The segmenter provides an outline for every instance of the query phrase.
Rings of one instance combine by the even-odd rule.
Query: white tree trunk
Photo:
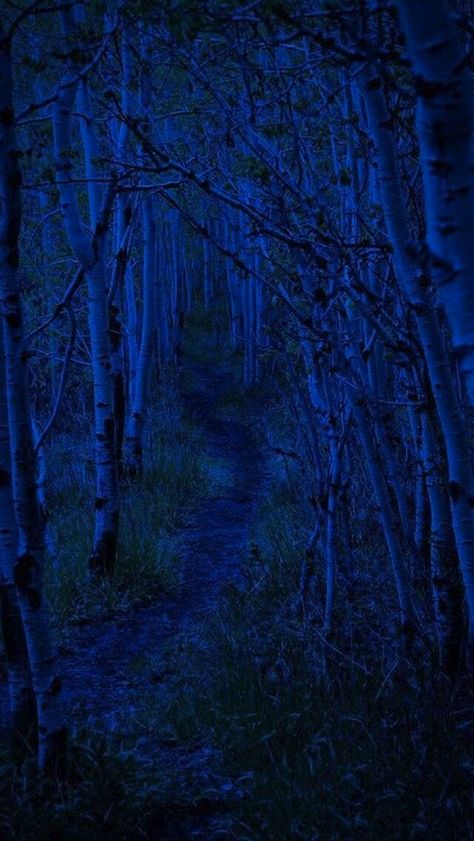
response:
[[[125,469],[128,475],[134,476],[140,473],[142,469],[143,435],[151,375],[151,365],[153,357],[153,340],[157,317],[156,294],[156,246],[157,240],[154,213],[154,202],[152,196],[147,196],[143,199],[142,208],[143,240],[143,304],[141,338],[136,373],[133,401],[127,421],[125,440]],[[151,97],[151,81],[149,68],[145,67],[142,73],[142,109],[145,115],[147,132],[150,128],[148,113]]]
[[[0,126],[0,315],[3,319],[6,378],[6,389],[14,512],[18,534],[18,545],[14,568],[14,576],[27,644],[39,724],[39,766],[49,773],[60,768],[64,754],[66,735],[61,706],[61,683],[56,673],[56,658],[50,635],[49,620],[43,598],[43,575],[45,559],[44,542],[44,526],[37,498],[35,459],[24,349],[22,315],[17,271],[19,259],[18,250],[18,238],[21,222],[20,172],[18,167],[12,92],[12,71],[9,39],[3,38],[0,30],[0,112],[3,116]]]
[[[0,603],[1,625],[7,663],[11,721],[13,728],[15,742],[20,749],[34,743],[37,738],[37,720],[35,699],[32,684],[26,639],[14,581],[14,567],[17,551],[17,532],[13,504],[9,433],[6,398],[5,363],[3,348],[3,322],[0,317]]]
[[[97,185],[89,185],[90,217],[95,230],[92,237],[85,231],[79,210],[75,186],[70,182],[73,169],[71,156],[72,140],[70,130],[71,113],[78,84],[70,84],[59,89],[53,112],[53,133],[56,164],[56,182],[59,190],[62,215],[71,248],[84,270],[88,293],[88,322],[91,341],[95,416],[96,515],[94,541],[90,559],[90,569],[100,574],[110,574],[115,566],[117,550],[119,511],[118,480],[115,439],[114,398],[108,304],[108,289],[104,256],[105,238],[112,199],[112,191],[104,198],[102,210],[98,207],[99,199]],[[93,176],[95,141],[90,124],[91,112],[85,111],[86,123],[82,133],[87,172]],[[82,88],[82,107],[89,109],[88,97]],[[65,26],[65,34],[71,35],[71,26]]]
[[[451,374],[449,362],[434,308],[427,290],[427,278],[413,256],[412,243],[406,217],[406,211],[395,147],[388,114],[378,78],[366,74],[365,79],[365,97],[369,119],[369,125],[377,155],[377,173],[383,210],[388,233],[393,249],[393,261],[398,284],[412,306],[426,362],[434,398],[447,452],[452,521],[468,606],[470,639],[474,644],[474,510],[471,502],[474,497],[474,480],[470,455],[470,446]]]
[[[451,19],[447,3],[442,0],[397,0],[402,23],[413,68],[418,99],[417,128],[424,188],[428,241],[441,296],[452,331],[454,345],[459,354],[466,377],[471,404],[474,405],[474,250],[472,243],[474,224],[474,171],[472,79],[465,55]]]

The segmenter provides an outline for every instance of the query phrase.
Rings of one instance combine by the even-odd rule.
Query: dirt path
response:
[[[226,418],[217,412],[217,402],[226,385],[221,372],[213,377],[212,371],[196,367],[192,377],[192,384],[186,396],[187,409],[203,430],[207,453],[219,464],[224,478],[220,496],[204,496],[192,513],[191,522],[182,535],[183,584],[176,596],[163,598],[152,605],[110,620],[91,623],[77,630],[67,651],[61,654],[60,670],[63,678],[66,709],[77,719],[92,719],[105,731],[128,731],[127,721],[131,721],[145,689],[155,685],[158,693],[167,679],[166,665],[162,673],[155,665],[167,643],[183,632],[199,634],[199,625],[218,602],[222,586],[237,580],[246,544],[253,506],[261,485],[261,456],[244,421]]]
[[[173,693],[173,658],[167,658],[166,650],[178,645],[183,634],[187,640],[199,637],[208,615],[219,605],[223,586],[238,582],[247,547],[249,527],[255,502],[261,494],[263,477],[262,456],[242,412],[222,411],[218,402],[229,390],[230,382],[224,371],[196,365],[187,376],[188,383],[184,395],[186,411],[201,430],[205,451],[219,475],[219,496],[205,491],[190,513],[190,520],[181,533],[182,583],[176,595],[159,597],[153,604],[107,620],[101,619],[73,628],[59,652],[59,670],[63,683],[65,712],[72,726],[86,724],[103,734],[109,733],[136,745],[137,760],[148,763],[171,783],[170,803],[164,805],[150,836],[165,841],[209,841],[213,836],[213,821],[223,810],[221,802],[200,798],[201,780],[207,788],[213,780],[221,787],[226,773],[220,765],[220,753],[215,746],[166,744],[153,732],[137,739],[137,721],[143,699],[155,693],[160,700]],[[8,696],[6,679],[0,679],[0,729],[8,727]],[[192,794],[195,783],[197,798]]]

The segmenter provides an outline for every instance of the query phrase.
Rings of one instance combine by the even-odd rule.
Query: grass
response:
[[[330,839],[458,841],[474,837],[472,698],[464,685],[454,689],[431,669],[428,656],[413,666],[393,655],[395,629],[384,627],[384,617],[367,596],[351,606],[352,622],[343,619],[338,640],[328,643],[321,637],[317,615],[304,623],[294,613],[298,577],[294,574],[299,523],[294,519],[296,496],[282,501],[280,485],[263,505],[254,539],[260,538],[247,560],[247,580],[242,590],[228,592],[220,611],[203,629],[199,638],[181,639],[175,651],[171,684],[159,698],[154,693],[144,700],[144,722],[177,746],[209,745],[218,752],[223,770],[232,782],[226,820],[216,817],[213,837],[254,841],[326,841]]]
[[[463,682],[453,687],[434,669],[429,633],[410,664],[398,655],[395,598],[385,552],[369,502],[351,511],[357,576],[343,563],[338,578],[335,635],[328,640],[321,635],[324,569],[316,567],[312,611],[302,618],[296,609],[302,559],[314,516],[309,479],[294,461],[267,455],[268,480],[251,528],[242,586],[228,585],[218,610],[199,625],[171,639],[161,652],[137,656],[129,667],[141,690],[124,735],[76,725],[70,744],[69,777],[60,785],[40,780],[30,762],[13,770],[5,747],[0,750],[0,837],[10,841],[63,841],[142,838],[166,841],[463,841],[474,838],[473,692]],[[126,609],[178,584],[181,575],[179,533],[191,506],[206,491],[219,490],[226,481],[225,463],[207,456],[199,430],[184,419],[176,382],[167,388],[169,399],[150,426],[146,475],[124,493],[120,558],[114,579],[100,588],[88,581],[86,563],[92,526],[91,467],[77,451],[89,452],[85,436],[69,455],[67,438],[57,440],[50,456],[62,469],[55,477],[52,498],[56,540],[61,549],[58,568],[48,575],[48,592],[61,632],[76,622]],[[243,411],[240,396],[230,390],[217,397],[220,415],[232,419]]]
[[[184,827],[196,806],[188,799],[181,799],[174,776],[158,761],[145,763],[140,761],[136,751],[124,749],[117,741],[89,728],[76,731],[70,741],[68,763],[69,773],[67,779],[59,783],[42,779],[31,764],[26,763],[20,768],[12,769],[7,756],[0,753],[0,837],[6,841],[102,841],[107,838],[116,841],[156,837],[167,841],[181,836],[175,834],[175,827]]]
[[[49,498],[53,550],[46,576],[46,593],[54,619],[60,629],[68,625],[128,610],[135,604],[150,601],[160,592],[171,592],[179,586],[181,571],[179,530],[184,526],[193,502],[211,480],[212,465],[208,465],[198,430],[183,417],[176,379],[170,376],[160,389],[155,402],[159,407],[150,418],[145,447],[145,473],[139,482],[132,483],[122,489],[119,552],[116,570],[110,580],[99,582],[89,577],[87,560],[92,541],[94,517],[93,497],[94,493],[93,467],[90,457],[92,444],[90,435],[63,435],[55,438],[48,451],[48,460],[52,479]]]

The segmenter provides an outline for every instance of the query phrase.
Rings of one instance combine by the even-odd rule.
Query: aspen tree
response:
[[[474,249],[471,244],[474,227],[474,150],[473,143],[474,121],[472,105],[472,79],[466,58],[449,13],[446,0],[430,0],[428,9],[426,0],[396,0],[412,65],[417,96],[417,131],[424,188],[428,243],[433,271],[452,331],[454,345],[460,357],[467,383],[470,402],[474,406]],[[461,492],[469,493],[465,487]]]
[[[0,312],[3,323],[3,338],[6,380],[6,398],[11,458],[11,483],[17,535],[17,546],[13,572],[27,646],[38,719],[38,760],[40,768],[50,774],[61,770],[65,752],[66,734],[61,705],[61,682],[56,672],[56,655],[52,644],[48,617],[43,594],[43,576],[45,563],[44,524],[38,501],[36,482],[35,458],[23,335],[23,321],[18,278],[19,255],[18,242],[22,217],[21,184],[13,104],[11,43],[0,29]]]
[[[470,640],[474,645],[474,510],[470,501],[474,498],[474,479],[468,439],[464,419],[455,390],[448,359],[432,300],[428,292],[426,271],[417,261],[406,217],[406,210],[394,140],[385,101],[380,86],[380,79],[369,73],[365,78],[365,100],[368,112],[369,126],[376,152],[377,175],[386,228],[393,250],[393,263],[398,284],[412,307],[425,358],[432,391],[447,453],[452,522],[468,606]]]
[[[100,574],[110,574],[114,569],[117,552],[119,514],[118,471],[115,436],[114,395],[109,317],[107,273],[105,263],[105,243],[114,194],[112,186],[103,196],[96,177],[97,146],[86,79],[79,79],[75,66],[69,66],[64,84],[59,87],[53,110],[53,130],[56,177],[65,229],[72,250],[84,270],[88,293],[88,320],[92,354],[95,424],[96,514],[94,540],[90,558],[91,570]],[[80,213],[76,188],[72,181],[73,165],[71,127],[71,113],[78,91],[84,112],[81,124],[81,133],[88,184],[89,211],[93,234],[88,233]],[[67,9],[61,13],[64,36],[72,49],[76,35],[76,24],[73,11]]]
[[[15,741],[20,749],[37,739],[37,720],[35,699],[32,684],[26,639],[14,579],[14,568],[17,551],[17,530],[13,505],[9,429],[7,411],[5,368],[5,361],[3,349],[3,321],[0,317],[0,608],[1,626],[7,661],[10,709]]]

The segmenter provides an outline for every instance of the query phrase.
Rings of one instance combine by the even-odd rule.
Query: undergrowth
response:
[[[21,841],[51,838],[61,841],[143,838],[164,841],[396,841],[470,841],[474,832],[472,702],[467,686],[452,686],[431,669],[428,655],[413,666],[395,654],[394,627],[387,627],[366,593],[351,594],[342,582],[341,601],[351,600],[350,623],[341,605],[341,630],[335,639],[323,639],[317,607],[313,615],[300,616],[296,608],[304,524],[301,519],[297,482],[283,490],[280,477],[268,490],[257,514],[241,586],[228,585],[218,612],[173,640],[157,655],[151,652],[138,667],[149,679],[126,739],[87,730],[76,735],[71,748],[70,777],[61,787],[46,788],[28,768],[0,775],[0,836]],[[382,589],[382,582],[375,578],[373,587]],[[162,683],[163,668],[171,675]]]
[[[192,775],[181,776],[160,758],[143,761],[137,749],[126,749],[119,740],[88,727],[76,730],[70,740],[68,752],[68,775],[61,782],[46,779],[38,774],[32,761],[16,768],[12,767],[7,751],[0,749],[0,837],[6,841],[116,841],[144,838],[154,838],[167,841],[189,837],[188,830],[196,814],[203,816],[208,809],[209,800],[193,787]]]
[[[124,482],[121,493],[119,552],[116,569],[110,579],[100,582],[89,575],[88,556],[92,542],[94,519],[94,481],[93,464],[90,456],[92,445],[90,434],[59,435],[54,439],[48,451],[48,461],[51,465],[49,497],[50,527],[50,557],[46,575],[46,593],[54,619],[59,627],[127,610],[135,604],[150,601],[160,592],[171,592],[179,586],[181,571],[179,530],[185,525],[192,503],[207,485],[209,470],[199,431],[184,415],[176,378],[170,375],[158,390],[152,405],[157,406],[149,418],[144,451],[145,473],[139,480],[131,483]]]
[[[227,584],[218,610],[172,639],[160,651],[147,653],[132,666],[141,674],[140,697],[124,734],[102,733],[90,727],[75,732],[70,747],[69,778],[60,785],[42,783],[28,763],[13,772],[6,753],[0,767],[0,837],[14,841],[62,841],[142,838],[157,841],[469,841],[474,838],[473,691],[461,681],[453,686],[436,671],[429,627],[410,663],[400,653],[394,616],[395,593],[370,497],[363,509],[352,501],[352,557],[345,556],[341,540],[334,636],[328,639],[321,634],[325,571],[317,561],[309,609],[302,610],[299,595],[301,568],[314,514],[305,466],[274,449],[272,435],[292,453],[274,423],[258,433],[267,458],[267,474],[251,530],[241,583]],[[173,589],[180,577],[178,529],[186,518],[187,504],[202,493],[201,482],[225,483],[220,464],[207,461],[197,430],[184,423],[177,398],[153,425],[149,443],[149,470],[142,484],[127,489],[122,514],[122,547],[116,577],[106,593],[88,592],[85,562],[91,527],[87,471],[76,457],[55,480],[53,504],[66,507],[55,535],[62,558],[58,584],[48,579],[49,596],[63,623],[79,620],[98,610],[117,610],[160,589]],[[219,410],[229,419],[242,409],[240,398],[225,389],[219,398]]]
[[[278,481],[259,510],[242,588],[229,587],[219,612],[196,636],[180,639],[173,654],[172,679],[164,694],[152,693],[144,701],[144,722],[178,747],[191,744],[212,746],[222,758],[222,766],[233,782],[226,821],[216,816],[212,838],[245,841],[364,841],[368,840],[463,841],[474,837],[473,705],[469,688],[462,684],[454,687],[432,669],[429,652],[416,658],[416,666],[397,656],[396,628],[385,625],[384,608],[392,598],[384,576],[374,575],[373,590],[350,592],[350,576],[341,584],[338,637],[328,640],[322,636],[317,593],[314,613],[302,618],[298,611],[299,568],[303,548],[300,487]],[[381,560],[371,558],[365,566],[379,569]]]

